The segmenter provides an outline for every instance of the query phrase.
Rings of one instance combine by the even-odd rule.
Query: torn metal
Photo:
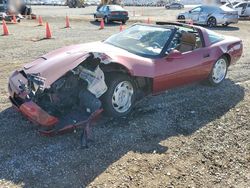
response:
[[[107,86],[105,82],[105,75],[103,71],[100,67],[100,63],[108,64],[112,61],[105,54],[97,53],[89,53],[89,56],[81,63],[73,69],[67,72],[48,87],[45,86],[46,78],[42,77],[39,73],[33,74],[27,74],[23,71],[18,72],[14,72],[10,80],[9,89],[13,95],[10,99],[14,105],[18,106],[20,111],[31,120],[41,125],[42,127],[40,131],[43,135],[54,135],[64,133],[65,131],[74,130],[78,128],[83,128],[87,138],[89,133],[85,129],[89,129],[90,124],[95,118],[98,115],[102,112],[102,105],[99,98],[107,91]]]

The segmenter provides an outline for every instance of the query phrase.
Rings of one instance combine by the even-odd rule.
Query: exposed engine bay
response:
[[[74,69],[69,71],[63,76],[56,81],[48,88],[43,88],[43,79],[36,75],[27,75],[28,79],[28,86],[30,91],[28,97],[37,104],[43,109],[50,114],[57,117],[63,117],[67,114],[76,111],[82,112],[84,111],[90,114],[94,112],[101,107],[101,103],[99,97],[105,93],[107,89],[107,86],[104,80],[104,74],[99,65],[101,60],[90,53],[90,56],[78,66]]]
[[[86,148],[89,138],[90,124],[102,111],[102,104],[99,98],[108,90],[107,86],[105,82],[104,72],[100,67],[100,63],[107,64],[110,62],[105,55],[98,53],[89,53],[85,60],[76,67],[68,71],[62,76],[50,85],[46,87],[46,78],[41,77],[39,72],[35,74],[27,73],[23,70],[14,72],[9,84],[10,100],[18,109],[32,121],[37,122],[44,126],[40,129],[40,133],[44,135],[50,136],[82,128],[83,130],[81,137],[81,142],[83,146],[83,137],[84,139]]]
[[[33,62],[20,71],[15,71],[10,78],[9,85],[10,100],[17,109],[24,115],[33,122],[41,126],[39,131],[42,135],[51,136],[82,128],[85,135],[86,144],[87,142],[89,133],[88,133],[90,124],[94,121],[103,110],[107,108],[107,96],[110,97],[109,93],[112,86],[110,82],[117,73],[111,73],[114,72],[119,71],[119,75],[124,75],[126,80],[126,71],[120,66],[112,61],[110,57],[103,53],[91,52],[77,62],[75,66],[73,66],[60,74],[53,75],[55,69],[50,69],[51,71],[47,75],[43,72],[36,71],[36,68],[29,72],[25,70],[34,65]],[[136,77],[132,82],[139,88],[134,97],[141,98],[144,94],[149,93],[150,89],[147,85],[151,85],[148,80],[141,77]],[[119,95],[111,95],[112,99],[122,99],[125,90],[121,90]],[[46,61],[46,57],[41,57],[35,62],[38,66]]]

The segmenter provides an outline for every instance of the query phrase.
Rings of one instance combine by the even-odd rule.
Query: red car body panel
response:
[[[51,127],[57,123],[58,123],[59,120],[55,117],[50,115],[42,109],[35,103],[31,101],[30,101],[22,104],[19,108],[20,112],[24,115],[30,120],[33,122],[42,126],[49,127]]]
[[[122,49],[103,42],[97,42],[75,45],[62,48],[49,53],[24,66],[24,70],[26,74],[30,73],[31,74],[39,73],[41,77],[45,78],[45,87],[49,88],[51,84],[61,77],[70,70],[72,70],[80,64],[88,57],[90,52],[95,52],[104,55],[105,58],[108,58],[111,63],[118,63],[126,69],[131,76],[151,78],[153,81],[152,90],[152,94],[157,94],[171,88],[206,79],[210,73],[214,64],[219,57],[226,55],[229,59],[231,64],[237,63],[242,54],[242,42],[239,38],[225,36],[225,39],[214,44],[209,41],[208,34],[205,28],[194,26],[203,36],[203,47],[195,50],[184,53],[179,57],[172,59],[167,56],[156,58],[148,58],[139,56]],[[50,115],[33,102],[26,102],[18,107],[21,112],[31,120],[41,125],[49,127],[58,122],[57,118]],[[11,75],[9,83],[9,93],[12,100],[15,94],[22,98],[23,98],[19,85],[19,80],[22,79],[27,84],[27,80],[17,71]],[[15,105],[15,100],[11,102]]]

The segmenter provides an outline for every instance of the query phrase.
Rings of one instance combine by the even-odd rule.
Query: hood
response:
[[[145,61],[150,61],[145,58],[138,56],[127,51],[105,43],[101,42],[94,42],[90,43],[75,45],[64,47],[51,52],[40,57],[34,61],[25,65],[24,70],[26,74],[38,74],[45,79],[45,87],[48,88],[51,84],[62,76],[67,72],[75,68],[81,63],[92,53],[100,54],[105,54],[105,58],[109,57],[108,58],[110,62],[115,62],[123,64],[127,64],[127,61],[133,59],[133,62],[144,64]],[[132,70],[132,65],[130,65]]]

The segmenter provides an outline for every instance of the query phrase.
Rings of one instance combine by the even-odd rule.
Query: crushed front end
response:
[[[81,128],[85,129],[85,127],[89,126],[91,122],[99,116],[102,111],[99,97],[108,90],[104,80],[104,72],[99,68],[100,58],[95,57],[92,53],[86,59],[72,70],[68,70],[65,74],[55,81],[49,86],[45,86],[46,79],[38,73],[33,74],[24,72],[26,70],[17,71],[13,72],[9,79],[8,89],[9,91],[9,98],[14,107],[31,121],[40,126],[40,133],[49,136],[63,133]]]

